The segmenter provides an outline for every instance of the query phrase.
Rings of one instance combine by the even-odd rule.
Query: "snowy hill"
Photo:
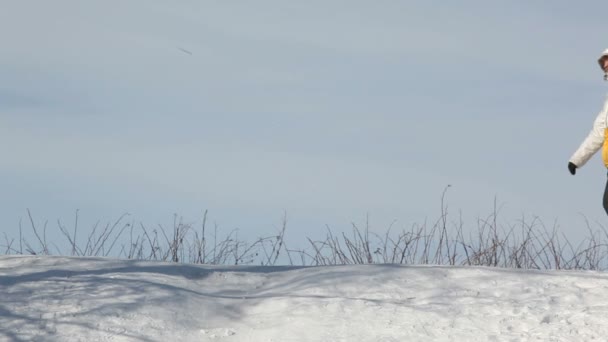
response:
[[[575,341],[604,340],[608,334],[608,274],[594,272],[524,271],[492,268],[371,265],[320,267],[217,267],[91,258],[0,256],[0,341],[364,341]]]

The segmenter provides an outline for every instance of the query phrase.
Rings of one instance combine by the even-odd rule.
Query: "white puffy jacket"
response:
[[[605,166],[608,167],[608,98],[607,98],[602,109],[595,120],[592,129],[584,141],[570,159],[570,161],[578,167],[582,167],[599,149],[603,147],[602,152],[602,156]]]

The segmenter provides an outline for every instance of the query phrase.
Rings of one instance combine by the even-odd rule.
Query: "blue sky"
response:
[[[59,1],[47,2],[20,1],[3,4],[0,14],[0,165],[0,231],[15,237],[20,219],[24,219],[29,207],[40,222],[71,221],[77,208],[83,225],[112,219],[127,211],[137,222],[171,224],[174,212],[195,223],[207,209],[212,220],[227,231],[238,227],[245,236],[265,235],[275,231],[285,210],[288,215],[291,236],[324,235],[326,224],[338,231],[349,229],[350,222],[363,223],[369,213],[373,228],[381,231],[395,220],[402,227],[438,218],[442,191],[450,183],[447,201],[456,221],[460,210],[468,227],[491,212],[495,196],[505,222],[514,222],[523,216],[538,215],[550,228],[555,222],[570,235],[584,228],[583,215],[593,222],[607,223],[600,202],[607,174],[598,155],[573,178],[565,169],[568,159],[586,135],[605,98],[606,87],[595,59],[608,46],[603,15],[608,5],[594,0],[573,6],[570,2],[463,1],[440,4],[422,1],[267,1],[243,3],[210,1]]]

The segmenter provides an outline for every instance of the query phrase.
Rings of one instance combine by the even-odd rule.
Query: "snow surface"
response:
[[[220,267],[91,258],[0,256],[0,340],[6,341],[386,341],[605,341],[608,336],[608,275],[600,272],[564,271],[528,271],[490,268],[379,265],[364,265],[321,267]]]

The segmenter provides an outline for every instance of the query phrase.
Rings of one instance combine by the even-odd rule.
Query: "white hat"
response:
[[[598,64],[599,64],[601,69],[604,70],[603,66],[602,61],[605,57],[608,57],[608,49],[605,49],[601,54],[598,60]]]

